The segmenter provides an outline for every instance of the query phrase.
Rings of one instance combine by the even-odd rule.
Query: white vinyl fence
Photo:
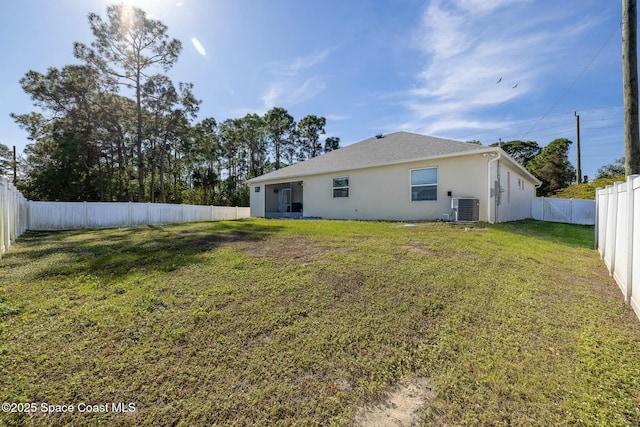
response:
[[[143,225],[226,220],[233,220],[250,217],[250,209],[246,207],[228,207],[162,204],[148,203],[116,202],[42,202],[28,201],[28,230],[55,230],[113,228]]]
[[[0,258],[7,252],[10,246],[21,234],[27,230],[27,201],[22,195],[11,183],[8,178],[4,176],[0,176]]]
[[[597,212],[596,233],[596,246],[608,269],[623,293],[625,301],[632,306],[636,314],[640,319],[640,175],[628,176],[627,182],[619,182],[596,191]]]
[[[120,202],[41,202],[27,201],[23,196],[11,183],[7,177],[0,176],[0,259],[8,250],[10,245],[26,230],[45,231],[91,228],[111,228],[157,224],[233,220],[250,217],[250,207],[229,207],[184,205]]]
[[[596,202],[592,200],[569,199],[538,197],[534,197],[532,201],[532,218],[537,220],[586,225],[594,225],[596,213]]]

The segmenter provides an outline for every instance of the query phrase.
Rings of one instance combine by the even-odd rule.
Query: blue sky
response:
[[[310,113],[327,117],[326,136],[340,136],[342,146],[379,134],[403,130],[465,141],[475,139],[487,144],[518,139],[537,141],[542,146],[561,136],[576,142],[575,111],[581,116],[582,173],[593,177],[599,167],[624,156],[621,62],[621,3],[604,0],[369,0],[325,0],[321,1],[269,0],[132,0],[123,2],[140,8],[169,27],[169,36],[182,40],[183,50],[175,67],[168,73],[174,82],[194,82],[194,93],[202,102],[198,119],[213,117],[220,121],[253,113],[262,114],[275,105],[286,108],[297,120]],[[25,113],[36,110],[17,82],[28,70],[44,71],[77,62],[72,54],[74,40],[90,44],[93,38],[86,18],[90,11],[104,15],[107,0],[21,0],[1,3],[0,12],[4,22],[0,27],[2,62],[0,69],[0,142],[21,151],[30,142],[9,116],[10,112]],[[575,165],[575,150],[570,157]]]

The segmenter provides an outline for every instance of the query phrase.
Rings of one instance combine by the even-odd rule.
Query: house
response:
[[[498,147],[489,147],[406,132],[397,132],[372,137],[337,150],[266,174],[249,180],[251,216],[273,218],[317,217],[332,219],[391,220],[405,221],[441,219],[498,222],[530,218],[532,199],[540,182],[523,167]]]

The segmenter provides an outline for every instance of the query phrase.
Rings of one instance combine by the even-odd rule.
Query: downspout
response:
[[[495,222],[491,220],[491,163],[498,160],[502,157],[502,153],[498,152],[498,156],[488,161],[488,188],[487,211],[487,220],[490,224]],[[496,198],[498,190],[500,189],[496,188]],[[488,155],[494,155],[493,153]],[[497,204],[496,209],[497,211]]]

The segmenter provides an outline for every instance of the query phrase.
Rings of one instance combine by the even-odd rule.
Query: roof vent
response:
[[[378,139],[381,139],[385,137],[384,134],[380,133],[379,135],[378,133],[375,137]]]

